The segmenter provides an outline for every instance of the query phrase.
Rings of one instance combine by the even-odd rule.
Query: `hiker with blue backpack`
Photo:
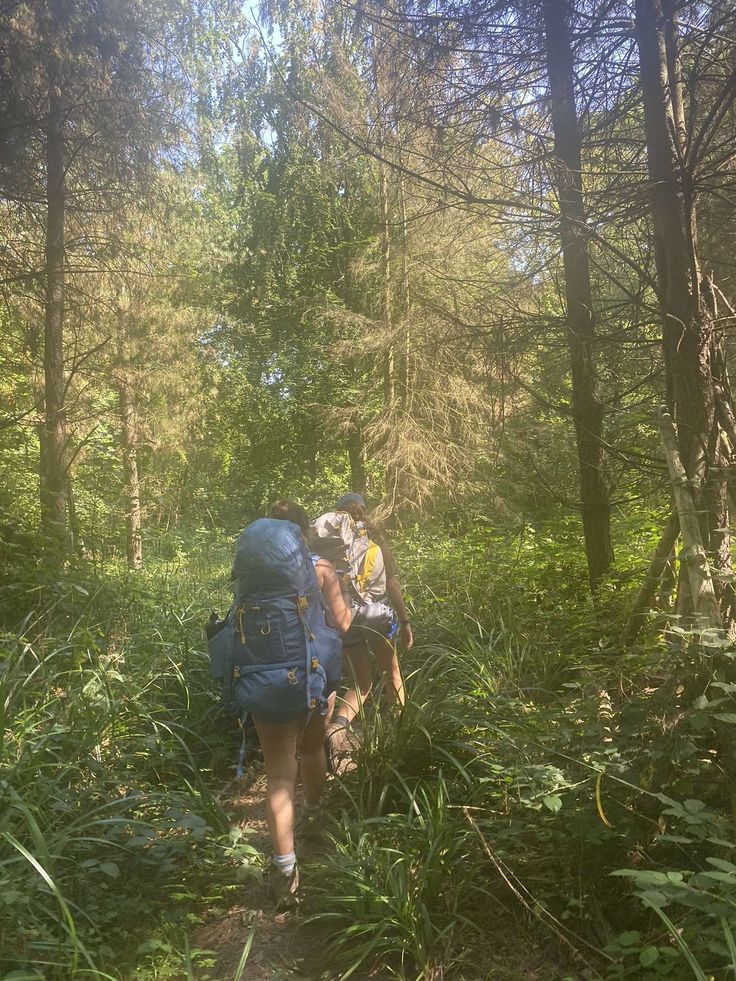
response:
[[[404,685],[397,652],[397,638],[407,650],[413,646],[412,627],[398,578],[398,569],[391,550],[382,533],[369,523],[366,501],[359,493],[349,493],[340,497],[332,511],[321,516],[313,523],[310,540],[313,550],[331,560],[342,579],[345,594],[354,614],[353,623],[342,639],[347,672],[355,684],[342,696],[339,714],[334,717],[328,729],[328,751],[331,770],[338,768],[349,727],[372,691],[373,683],[372,655],[387,680],[386,697],[388,704],[396,708],[403,706],[405,699]]]
[[[269,517],[256,520],[243,531],[237,541],[233,571],[235,601],[227,617],[209,643],[213,673],[222,679],[225,705],[251,715],[259,737],[266,774],[266,812],[273,848],[271,883],[279,909],[291,906],[299,884],[294,843],[296,783],[300,772],[304,795],[304,819],[309,822],[317,814],[326,777],[325,738],[341,677],[342,659],[341,635],[348,630],[354,614],[344,600],[335,568],[326,560],[311,556],[305,539],[310,523],[304,510],[292,501],[279,501]]]

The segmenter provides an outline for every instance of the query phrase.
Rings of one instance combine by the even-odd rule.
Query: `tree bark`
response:
[[[387,171],[385,163],[381,160],[379,164],[380,241],[380,266],[381,296],[380,317],[387,340],[387,345],[384,357],[384,400],[387,407],[391,407],[395,401],[396,391],[394,346],[392,334],[393,330],[391,296],[391,256],[389,198]]]
[[[697,259],[694,253],[694,211],[688,194],[688,206],[678,177],[676,135],[682,108],[673,105],[671,93],[679,90],[675,80],[671,85],[670,72],[677,72],[676,35],[673,23],[665,18],[660,0],[636,0],[636,34],[639,51],[652,211],[659,296],[663,319],[663,343],[668,385],[668,404],[677,424],[680,454],[697,500],[701,495],[708,469],[708,446],[713,424],[715,401],[710,361],[712,332],[712,315],[701,295]],[[667,41],[662,26],[669,24]]]
[[[352,425],[349,431],[348,438],[348,452],[350,468],[350,478],[351,490],[357,493],[364,494],[366,490],[366,478],[364,462],[362,433],[359,425]]]
[[[71,466],[67,466],[66,475],[66,494],[67,512],[70,544],[74,552],[80,556],[84,553],[80,518],[76,505],[76,500],[74,490],[74,486],[73,471]]]
[[[27,328],[27,345],[31,366],[30,382],[36,412],[34,420],[39,446],[39,500],[42,518],[45,512],[47,498],[46,481],[46,463],[48,452],[46,443],[47,437],[47,432],[45,406],[45,388],[43,354],[43,329],[40,323],[35,323]]]
[[[686,159],[686,117],[680,73],[675,5],[669,0],[636,0],[636,37],[639,53],[659,299],[663,324],[663,345],[669,406],[676,423],[680,457],[694,497],[702,544],[711,550],[714,567],[722,566],[726,577],[730,570],[730,534],[728,530],[727,453],[720,434],[723,428],[730,434],[733,427],[733,406],[727,378],[720,331],[716,331],[716,291],[710,279],[701,278],[697,248],[696,217],[691,172],[693,162]],[[693,609],[681,570],[677,609],[683,615]],[[721,612],[730,623],[733,615],[732,589],[719,590],[722,599]],[[690,582],[696,613],[698,597]]]
[[[401,313],[404,322],[401,343],[401,349],[397,367],[397,379],[402,409],[407,412],[411,409],[412,382],[411,375],[411,330],[409,324],[409,318],[411,310],[411,293],[409,275],[409,247],[405,181],[404,175],[402,171],[397,175],[398,185],[399,215],[401,237],[400,271],[401,293]]]
[[[65,398],[64,345],[63,332],[64,324],[65,194],[65,174],[62,91],[61,71],[55,57],[49,56],[49,101],[46,131],[46,183],[47,199],[45,320],[44,341],[44,382],[45,438],[41,442],[42,524],[46,538],[57,547],[67,548],[67,479],[66,466],[67,444]]]
[[[130,375],[126,317],[124,310],[118,309],[118,336],[117,341],[118,365],[117,382],[121,428],[121,448],[125,498],[126,556],[128,566],[133,569],[141,569],[143,560],[142,549],[142,526],[140,482],[137,453],[138,445],[138,436],[135,404],[132,396],[133,388]]]
[[[547,67],[556,162],[556,174],[561,220],[560,225],[567,313],[567,335],[571,365],[573,414],[577,441],[584,536],[591,588],[595,590],[613,561],[610,525],[610,504],[605,455],[602,440],[603,413],[598,391],[594,349],[595,328],[581,168],[581,139],[574,94],[573,55],[570,39],[570,5],[568,0],[544,0],[544,14]]]
[[[668,466],[678,515],[683,544],[681,560],[685,567],[695,612],[705,627],[722,628],[722,622],[709,565],[703,544],[699,517],[695,505],[691,485],[680,456],[677,437],[671,416],[665,407],[659,410],[659,426]]]
[[[126,556],[129,567],[135,569],[142,568],[142,551],[140,484],[137,455],[137,434],[134,405],[130,393],[129,380],[125,372],[118,385],[119,403],[121,422],[122,457],[126,500]]]
[[[386,339],[386,347],[383,356],[383,382],[384,410],[389,428],[395,425],[393,414],[396,402],[396,371],[393,329],[391,232],[391,212],[385,143],[386,121],[386,100],[384,96],[383,59],[384,47],[380,33],[380,21],[373,25],[372,49],[378,155],[379,227],[380,320]],[[387,449],[385,488],[388,511],[392,515],[396,507],[398,494],[398,474],[395,461],[391,459],[393,438],[388,429],[385,441]]]

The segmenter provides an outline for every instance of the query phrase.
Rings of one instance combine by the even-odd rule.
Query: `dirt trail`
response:
[[[198,929],[192,939],[197,948],[213,951],[217,954],[217,966],[206,975],[216,981],[233,981],[244,947],[253,928],[253,941],[241,981],[283,981],[291,978],[312,981],[329,978],[329,974],[324,967],[315,972],[314,965],[319,963],[319,951],[324,942],[317,928],[306,928],[298,914],[277,914],[266,882],[255,878],[243,884],[236,894],[239,898],[224,914],[220,908]],[[270,855],[271,848],[265,813],[265,775],[259,762],[255,762],[243,778],[227,783],[218,797],[233,824],[249,830],[247,842],[265,855]],[[358,724],[343,740],[344,757],[338,767],[342,777],[353,767],[349,754],[361,737],[361,728]],[[325,846],[316,841],[309,844],[297,842],[297,851],[305,859]],[[375,973],[350,976],[357,981],[380,981],[389,974]],[[301,805],[300,786],[297,791],[297,806]]]
[[[299,921],[291,914],[276,915],[273,911],[273,902],[265,883],[253,879],[240,888],[237,902],[224,914],[220,911],[200,927],[193,940],[198,947],[217,952],[217,964],[213,976],[218,981],[233,981],[250,930],[255,927],[252,945],[242,981],[281,981],[288,978],[309,978],[301,969],[304,952],[304,942],[294,943]],[[264,804],[265,776],[260,772],[253,777],[229,784],[220,798],[233,823],[252,830],[247,841],[266,855],[271,853]]]
[[[227,911],[217,910],[196,931],[191,940],[195,947],[215,952],[217,959],[215,967],[207,970],[206,977],[212,981],[233,981],[245,945],[253,929],[253,940],[241,981],[340,981],[340,976],[333,973],[319,960],[325,939],[317,927],[307,928],[298,914],[275,914],[267,884],[254,878],[246,882],[235,894],[237,898]],[[561,968],[559,951],[554,943],[547,942],[511,915],[507,924],[499,924],[488,937],[498,954],[478,976],[472,971],[464,977],[469,981],[545,981],[568,975]],[[264,805],[265,774],[258,768],[243,780],[229,783],[219,796],[232,824],[251,829],[247,841],[267,856],[271,852]],[[371,972],[351,975],[352,981],[387,981],[396,975],[379,967]]]

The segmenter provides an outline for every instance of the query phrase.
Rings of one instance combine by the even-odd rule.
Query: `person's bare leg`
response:
[[[343,651],[344,659],[344,672],[352,682],[352,686],[342,697],[337,712],[337,717],[342,721],[338,724],[333,724],[333,729],[343,727],[345,723],[342,720],[346,720],[349,725],[357,715],[370,693],[372,686],[372,668],[368,646],[364,640],[359,643],[344,647]]]
[[[403,707],[405,703],[405,689],[397,653],[396,645],[384,637],[374,636],[369,643],[371,649],[375,656],[379,668],[387,678],[386,697],[388,705],[393,706]]]
[[[266,801],[266,814],[275,856],[294,853],[294,814],[295,792],[298,769],[297,748],[302,725],[301,721],[279,724],[255,718],[254,722],[262,749],[267,780]]]
[[[333,693],[329,698],[327,715],[323,716],[316,712],[312,714],[304,729],[301,739],[300,748],[300,772],[306,808],[316,807],[319,803],[326,779],[326,769],[325,738],[337,695]]]

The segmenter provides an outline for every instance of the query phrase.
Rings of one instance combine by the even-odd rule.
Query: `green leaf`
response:
[[[644,906],[657,909],[665,906],[671,901],[664,893],[659,890],[648,890],[641,893],[640,898]]]
[[[736,865],[726,860],[715,857],[709,857],[705,860],[716,868],[728,873],[732,874],[736,873]]]
[[[643,870],[621,869],[610,873],[614,876],[627,877],[635,879],[637,885],[641,884],[646,885],[666,885],[669,883],[668,874],[652,870]]]
[[[692,814],[696,814],[706,809],[705,803],[699,800],[689,799],[684,801],[685,810]]]
[[[648,967],[655,963],[659,956],[659,952],[656,946],[649,946],[642,950],[639,955],[639,962],[644,967]]]
[[[736,885],[736,879],[732,873],[728,873],[717,871],[707,871],[698,873],[698,879],[702,878],[732,885]]]
[[[556,794],[546,795],[542,800],[543,805],[554,813],[559,812],[562,806],[562,800],[560,796]]]
[[[100,864],[99,869],[106,875],[113,879],[117,879],[120,874],[119,866],[113,862],[105,862]]]

